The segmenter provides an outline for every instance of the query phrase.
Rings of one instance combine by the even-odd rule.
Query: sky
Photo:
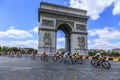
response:
[[[88,37],[88,48],[91,49],[107,49],[120,48],[120,7],[120,0],[0,0],[0,46],[17,47],[26,47],[38,49],[38,28],[40,25],[40,23],[38,21],[38,8],[40,8],[40,2],[46,2],[61,5],[75,8],[87,10],[87,15],[90,17],[87,23]],[[65,43],[64,34],[62,31],[58,31],[57,34],[57,48],[64,48]]]

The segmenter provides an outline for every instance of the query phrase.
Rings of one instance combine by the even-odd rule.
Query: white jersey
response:
[[[67,51],[66,54],[65,52],[63,56],[65,59],[68,55]]]

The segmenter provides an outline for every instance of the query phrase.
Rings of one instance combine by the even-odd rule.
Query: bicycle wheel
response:
[[[96,60],[92,59],[90,63],[91,63],[92,66],[97,67],[97,63]]]
[[[106,69],[110,69],[111,67],[111,66],[110,62],[106,61],[103,61],[102,63],[102,67]]]
[[[83,64],[83,62],[82,58],[79,58],[77,61],[78,64]]]

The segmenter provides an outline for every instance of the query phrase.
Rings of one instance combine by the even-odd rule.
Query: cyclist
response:
[[[55,54],[56,58],[57,57],[60,55],[58,49]]]
[[[63,56],[65,58],[67,58],[69,55],[69,51],[66,51]]]
[[[64,63],[72,64],[72,62],[69,55],[69,51],[66,51],[63,56],[63,59]]]
[[[33,59],[35,59],[35,51],[33,50],[31,54]]]
[[[103,59],[102,54],[102,52],[99,52],[95,54],[94,58],[95,58],[97,63],[99,64],[97,65],[101,65],[98,63],[100,63],[100,59]]]
[[[98,59],[102,58],[102,54],[101,56],[102,52],[97,52],[99,53],[96,53],[94,57]]]
[[[43,58],[45,55],[46,57],[46,52],[44,50],[42,53]]]
[[[43,51],[42,54],[41,59],[44,60],[48,61],[47,57],[48,59],[48,57],[45,51]]]
[[[55,62],[59,59],[60,55],[58,50],[56,50],[55,55],[54,54],[53,59]]]

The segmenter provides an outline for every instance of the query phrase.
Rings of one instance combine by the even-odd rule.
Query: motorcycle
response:
[[[99,59],[101,60],[99,60],[95,57],[93,57],[93,58],[90,62],[92,66],[97,67],[97,66],[101,66],[105,69],[110,69],[111,67],[111,65],[109,61],[105,59],[107,58],[105,57]]]

